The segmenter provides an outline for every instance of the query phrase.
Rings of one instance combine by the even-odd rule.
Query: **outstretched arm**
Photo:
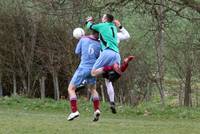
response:
[[[130,36],[127,30],[126,30],[123,26],[117,34],[117,36],[120,41],[129,39],[130,37]]]
[[[123,27],[122,27],[121,23],[117,20],[114,20],[115,25],[120,29],[118,33],[117,32],[117,36],[119,40],[119,41],[126,40],[130,38],[130,36],[127,30]]]
[[[103,23],[96,24],[93,22],[93,18],[92,17],[88,17],[86,21],[86,26],[88,29],[95,30],[95,31],[99,32],[100,28],[105,24]]]

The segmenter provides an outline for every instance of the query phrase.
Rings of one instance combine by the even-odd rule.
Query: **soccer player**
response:
[[[118,45],[117,40],[117,29],[114,23],[113,22],[114,18],[112,15],[108,14],[104,14],[102,18],[102,23],[96,24],[92,23],[93,18],[91,17],[88,18],[86,22],[86,27],[99,32],[99,36],[101,47],[101,53],[99,57],[95,63],[92,69],[91,74],[96,77],[111,70],[110,66],[111,66],[113,70],[117,73],[118,77],[122,74],[121,73],[120,66],[119,68],[121,58],[120,58]],[[106,67],[109,66],[108,68]]]
[[[93,31],[93,34],[89,36],[82,37],[79,41],[76,47],[75,53],[79,55],[81,57],[81,61],[75,73],[72,78],[68,87],[68,92],[70,101],[71,111],[71,112],[68,117],[67,120],[70,121],[78,117],[81,114],[78,112],[77,103],[77,97],[75,91],[77,87],[78,86],[85,80],[86,80],[92,95],[94,111],[94,117],[93,121],[98,121],[100,115],[99,104],[99,96],[96,90],[96,78],[92,76],[91,75],[91,71],[93,66],[95,62],[99,56],[100,52],[100,44],[98,40],[98,32]]]
[[[117,22],[118,21],[114,22],[118,24],[116,24],[121,30],[121,34],[120,31],[117,35],[117,29],[114,24],[113,21],[114,17],[113,16],[108,14],[104,14],[102,18],[102,21],[103,23],[96,24],[92,23],[92,17],[89,17],[86,23],[88,28],[93,29],[98,31],[99,33],[101,44],[101,48],[102,52],[100,56],[97,60],[94,66],[93,65],[92,74],[94,76],[98,76],[98,75],[107,73],[112,70],[115,70],[113,71],[117,72],[117,78],[120,77],[122,71],[123,72],[124,72],[128,65],[128,62],[132,60],[133,58],[134,57],[130,56],[124,60],[124,61],[121,68],[119,68],[120,60],[119,50],[118,46],[119,40],[123,40],[127,38],[128,37],[129,39],[129,35],[127,31],[125,31],[124,27],[123,29],[119,21]],[[105,80],[106,82],[107,92],[109,96],[111,106],[110,107],[113,113],[116,113],[115,105],[114,100],[114,90],[111,82],[110,82],[110,78],[104,75],[104,76],[108,78],[109,80]],[[126,36],[124,36],[122,32],[124,32]],[[117,40],[118,37],[118,42]]]
[[[107,79],[105,79],[105,82],[107,90],[108,96],[109,96],[110,106],[112,113],[114,113],[115,115],[116,111],[114,98],[115,94],[114,89],[111,81]],[[115,25],[119,28],[119,32],[117,34],[117,42],[119,43],[121,41],[126,40],[130,38],[130,36],[128,32],[121,24],[118,20],[114,20]],[[120,68],[123,73],[126,69],[128,65],[128,62],[132,60],[135,57],[131,56],[128,56],[130,57],[125,58],[123,62],[123,63]]]
[[[105,79],[105,84],[107,89],[107,93],[109,97],[111,111],[115,114],[116,112],[114,97],[115,95],[114,89],[111,81],[106,78]],[[123,27],[122,27],[121,23],[117,20],[114,20],[115,25],[119,28],[119,32],[117,34],[117,40],[118,38],[117,42],[119,43],[121,41],[126,40],[130,38],[130,36],[127,30]],[[128,60],[132,60],[130,58],[132,56],[130,56],[127,58],[125,58],[123,63],[127,63],[126,64],[122,64],[121,71],[124,72],[126,68],[122,68],[126,66],[123,65],[128,65]],[[83,88],[84,88],[87,83],[86,84],[84,80],[81,85],[78,86],[76,90],[78,89],[79,90]]]

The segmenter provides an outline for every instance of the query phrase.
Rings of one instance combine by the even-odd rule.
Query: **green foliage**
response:
[[[76,41],[72,39],[72,30],[76,27],[84,27],[86,16],[92,15],[97,23],[100,21],[101,16],[105,13],[110,13],[114,15],[116,19],[120,20],[123,26],[127,29],[131,36],[130,40],[120,42],[120,52],[122,59],[129,55],[135,55],[137,60],[129,64],[128,70],[115,85],[116,96],[116,100],[121,103],[128,103],[135,106],[144,100],[150,100],[156,89],[156,76],[158,73],[156,47],[156,40],[155,36],[158,29],[158,10],[160,5],[158,0],[153,1],[135,0],[131,1],[125,0],[111,0],[107,1],[103,0],[79,0],[75,1],[63,0],[38,0],[34,1],[30,0],[0,0],[0,68],[2,75],[4,94],[12,94],[13,79],[12,78],[14,73],[17,79],[17,93],[31,96],[38,97],[40,93],[39,79],[44,75],[46,78],[46,96],[53,96],[52,72],[57,71],[61,96],[66,95],[66,89],[72,75],[79,61],[74,52]],[[164,80],[175,79],[177,81],[172,87],[172,84],[165,83],[164,87],[167,93],[173,94],[186,89],[179,89],[182,84],[184,88],[185,80],[186,68],[191,66],[192,74],[191,84],[192,90],[192,94],[193,100],[195,95],[193,91],[199,89],[198,85],[200,73],[200,50],[199,39],[200,33],[199,26],[199,13],[195,11],[195,8],[187,3],[182,3],[183,0],[177,1],[165,1],[163,8],[164,8],[164,51],[163,49],[165,75]],[[39,105],[33,104],[25,104],[25,109],[43,109],[50,107],[47,99]],[[144,114],[145,109],[141,109],[138,113],[134,111],[137,114]],[[124,112],[124,107],[119,107],[120,111]],[[60,102],[54,107],[59,109]],[[143,108],[144,103],[138,106]],[[84,103],[82,107],[88,108]],[[30,86],[28,90],[26,84]],[[98,88],[101,83],[97,83]],[[7,104],[12,105],[12,101]],[[200,99],[194,99],[198,102]],[[28,76],[31,78],[27,81]],[[158,113],[160,108],[157,108]]]

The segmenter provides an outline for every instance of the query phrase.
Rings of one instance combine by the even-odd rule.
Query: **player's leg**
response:
[[[101,68],[97,68],[99,69],[92,70],[91,75],[92,73],[92,76],[96,77],[104,73],[104,71],[103,67]]]
[[[91,76],[91,77],[87,79],[88,83],[88,88],[91,93],[93,103],[94,113],[94,117],[93,121],[98,121],[100,116],[100,102],[98,93],[96,89],[96,78],[95,78]]]
[[[108,57],[105,51],[101,53],[99,57],[96,61],[94,65],[93,64],[93,68],[91,72],[91,75],[94,77],[100,76],[102,74],[106,71],[104,66],[107,66],[110,62],[111,57]]]
[[[120,68],[121,74],[117,73],[115,68],[117,68],[118,71],[118,66],[115,65],[115,64],[111,66],[106,66],[106,67],[108,71],[107,72],[103,74],[103,77],[110,80],[112,82],[113,82],[119,79],[124,71],[127,69],[128,65],[128,64],[131,60],[135,60],[135,56],[129,56],[123,60],[123,63],[122,63]]]
[[[70,102],[71,112],[67,119],[69,120],[67,121],[70,121],[78,117],[81,114],[78,112],[77,103],[77,97],[75,91],[77,86],[81,84],[80,83],[84,80],[84,74],[82,70],[83,69],[78,68],[72,78],[68,87],[69,100]]]
[[[120,57],[119,53],[114,52],[113,50],[107,49],[105,50],[101,53],[99,57],[95,63],[91,72],[91,75],[95,77],[96,77],[102,74],[114,69],[115,71],[120,73],[121,71],[119,67],[120,61]],[[116,65],[114,66],[111,65]],[[112,66],[110,67],[107,66]]]
[[[76,92],[77,92],[85,88],[87,84],[87,81],[85,80],[83,80],[80,85],[79,84],[76,88]]]
[[[122,72],[121,71],[120,67],[118,63],[114,63],[116,64],[112,64],[111,66],[104,66],[100,68],[96,69],[93,69],[91,73],[92,75],[92,76],[96,77],[104,74],[105,73],[112,71],[114,71],[118,74],[121,75]]]
[[[123,72],[127,69],[128,65],[129,62],[133,60],[135,60],[135,56],[128,56],[128,57],[124,59],[122,65],[121,63],[121,67],[120,67],[122,72]]]
[[[114,99],[115,94],[114,89],[112,83],[113,82],[111,82],[107,79],[105,79],[105,83],[107,88],[107,92],[109,97],[110,103],[110,107],[113,114],[116,114],[116,111]]]
[[[114,102],[114,89],[112,83],[113,82],[111,82],[107,79],[105,79],[105,83],[107,88],[107,92],[109,97],[110,102]]]
[[[78,117],[80,114],[78,111],[77,106],[77,97],[75,93],[75,89],[76,89],[75,85],[71,84],[69,84],[68,89],[69,98],[71,110],[71,112],[67,119],[69,121],[70,121]]]
[[[120,67],[119,69],[119,65],[121,60],[119,53],[118,55],[117,53],[116,58],[117,63],[114,63],[112,66],[112,70],[106,72],[107,75],[104,75],[108,77],[106,77],[109,81],[113,82],[117,80],[121,77],[122,73]],[[110,67],[108,66],[107,66],[108,68]]]

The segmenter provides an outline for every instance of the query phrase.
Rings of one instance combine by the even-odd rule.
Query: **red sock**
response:
[[[99,110],[99,97],[94,97],[93,100],[93,104],[94,110],[95,112],[98,108]]]
[[[123,72],[127,69],[128,65],[128,63],[123,63],[121,66],[121,71]]]
[[[135,60],[136,57],[134,56],[128,56],[128,57],[124,59],[123,64],[121,66],[121,71],[123,72],[127,69],[128,65],[129,62],[133,60]]]
[[[71,110],[72,112],[76,112],[77,110],[77,99],[75,98],[70,98]]]
[[[103,71],[106,72],[111,71],[113,68],[113,66],[105,66],[104,68],[103,66]]]

